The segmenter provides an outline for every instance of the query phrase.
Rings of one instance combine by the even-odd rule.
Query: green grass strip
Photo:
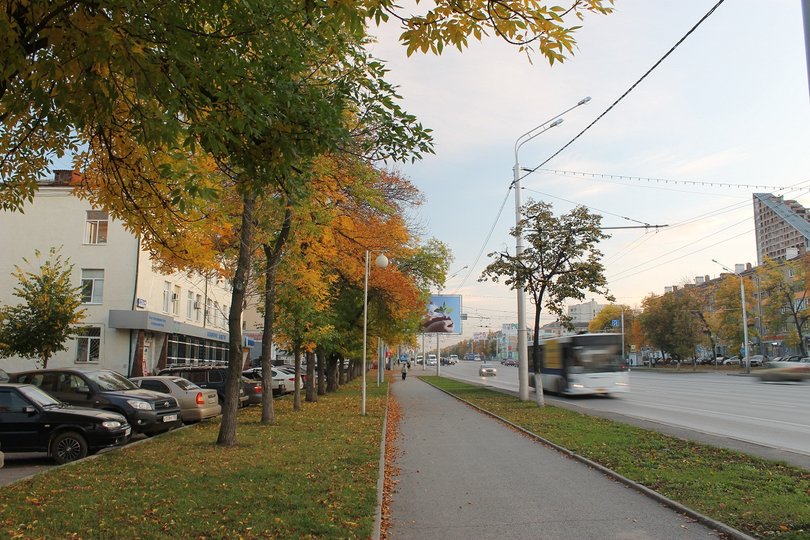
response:
[[[523,402],[513,396],[441,377],[425,376],[425,380],[446,391],[616,472],[698,512],[755,537],[794,540],[810,538],[810,471],[728,450],[684,440],[633,426],[548,405],[541,410],[534,401]]]
[[[318,403],[303,403],[302,411],[294,413],[290,396],[275,401],[277,425],[261,426],[259,406],[240,411],[236,447],[216,447],[219,421],[200,424],[76,464],[55,469],[22,482],[0,489],[0,538],[330,538],[367,538],[371,535],[377,502],[377,484],[387,385],[368,384],[366,417],[361,416],[360,380],[342,387],[340,392],[319,397]]]

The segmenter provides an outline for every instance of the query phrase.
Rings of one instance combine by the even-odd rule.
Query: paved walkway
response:
[[[584,465],[520,434],[412,376],[391,386],[393,394],[399,402],[401,415],[397,462],[400,472],[391,503],[390,539],[496,540],[521,539],[577,540],[596,539],[698,539],[719,538],[717,533]]]

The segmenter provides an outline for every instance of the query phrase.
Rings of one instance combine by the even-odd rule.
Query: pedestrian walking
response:
[[[406,379],[407,373],[408,367],[407,369],[407,364],[403,364],[401,370],[402,379],[403,381]]]

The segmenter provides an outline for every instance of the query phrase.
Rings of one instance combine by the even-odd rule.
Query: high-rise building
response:
[[[753,193],[753,199],[758,265],[762,265],[766,257],[777,260],[787,260],[805,254],[810,243],[810,223],[806,208],[794,200],[786,200],[782,197],[768,193]]]

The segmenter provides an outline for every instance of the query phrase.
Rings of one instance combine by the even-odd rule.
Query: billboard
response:
[[[517,336],[518,332],[518,327],[517,323],[510,323],[508,324],[503,324],[501,331],[503,335],[508,336]]]
[[[462,330],[461,315],[461,295],[431,295],[425,315],[422,322],[422,333],[438,333],[461,334]]]

